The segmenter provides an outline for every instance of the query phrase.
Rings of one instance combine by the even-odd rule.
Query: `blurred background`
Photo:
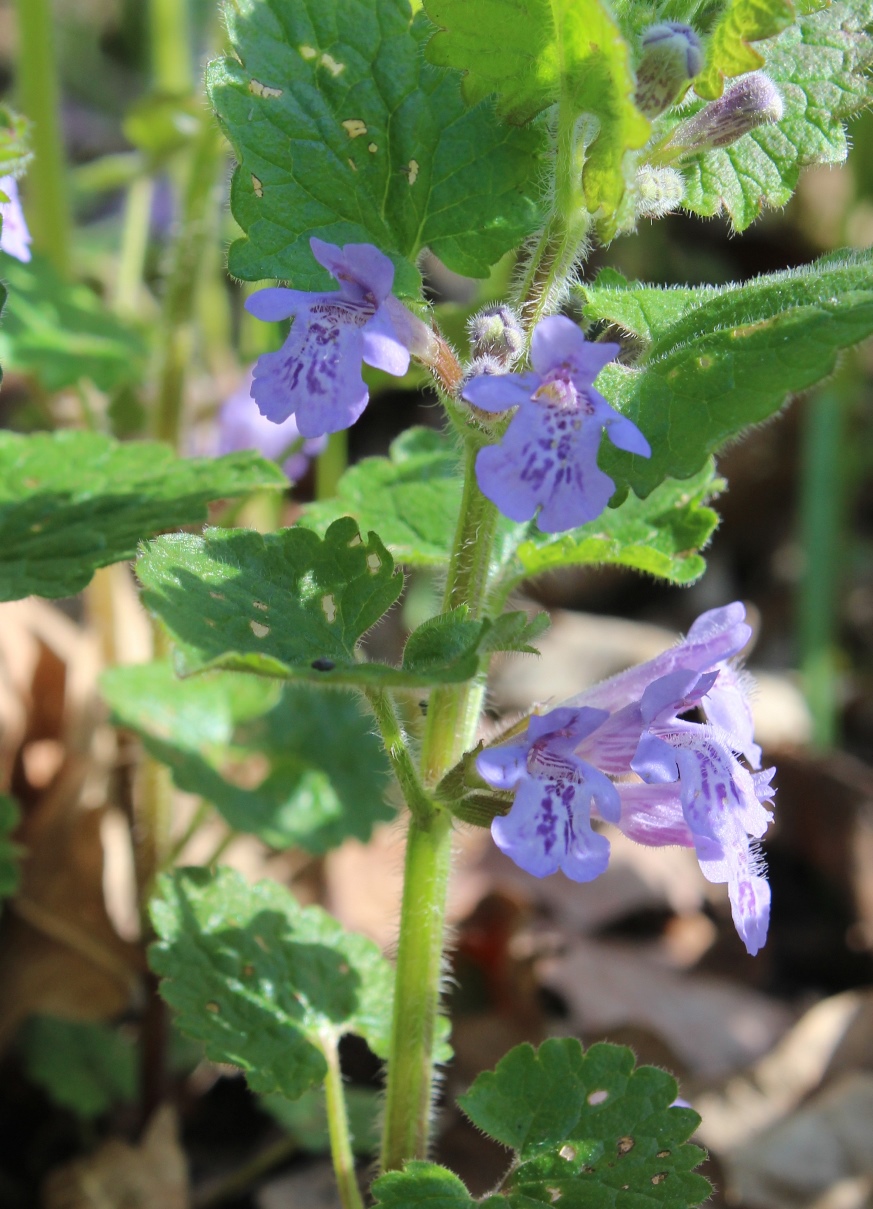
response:
[[[776,822],[765,842],[775,905],[768,946],[752,960],[735,937],[723,888],[707,886],[688,852],[642,850],[614,835],[610,871],[590,886],[528,878],[494,849],[487,832],[460,829],[451,911],[456,944],[447,990],[455,1013],[455,1060],[444,1077],[438,1154],[481,1195],[502,1175],[507,1155],[466,1124],[453,1099],[513,1044],[559,1034],[621,1042],[679,1076],[683,1096],[701,1113],[716,1204],[759,1209],[871,1209],[873,1186],[873,347],[844,356],[834,379],[722,454],[718,465],[727,483],[705,575],[688,589],[608,568],[560,574],[528,586],[528,598],[554,614],[541,659],[505,657],[494,667],[488,722],[547,698],[559,699],[670,644],[701,611],[739,598],[748,604],[757,638],[746,660],[757,680],[756,721],[767,764],[777,764]],[[130,822],[142,759],[137,736],[110,728],[96,679],[104,666],[148,659],[153,638],[127,567],[101,572],[85,598],[0,604],[0,787],[20,803],[23,874],[0,923],[0,1205],[5,1209],[174,1209],[218,1204],[237,1209],[333,1206],[324,1125],[316,1098],[293,1106],[256,1099],[233,1071],[208,1064],[163,1015],[144,967]],[[230,159],[212,130],[200,84],[205,59],[222,48],[215,0],[53,0],[64,174],[53,182],[35,165],[21,188],[35,240],[33,261],[1,260],[9,297],[0,330],[0,427],[22,432],[77,426],[128,438],[159,435],[186,453],[208,455],[266,440],[247,397],[250,363],[282,338],[241,311],[246,288],[224,274],[225,246],[238,233],[227,206]],[[724,283],[806,263],[829,250],[873,243],[873,117],[854,122],[848,166],[806,170],[793,201],[736,238],[725,223],[671,215],[595,253],[585,276],[606,266],[655,283]],[[326,855],[276,850],[212,817],[185,838],[198,803],[175,791],[176,856],[187,863],[223,859],[251,876],[275,876],[391,950],[400,884],[402,833],[384,822],[368,847],[353,839]],[[380,453],[410,424],[439,425],[440,414],[421,374],[399,381],[371,375],[372,401],[359,424],[324,450],[295,447],[288,491],[212,517],[263,528],[292,523],[307,500],[331,493],[343,465]],[[431,260],[425,274],[442,328],[463,350],[465,317],[504,290],[513,266],[502,263],[485,284],[456,277]],[[344,1049],[362,1164],[370,1163],[380,1068],[361,1042]],[[0,1],[0,96],[28,112],[28,82],[20,79],[17,5]],[[401,609],[371,639],[382,654],[397,651],[407,628],[434,609],[438,584],[415,573]],[[265,453],[284,458],[292,436]]]

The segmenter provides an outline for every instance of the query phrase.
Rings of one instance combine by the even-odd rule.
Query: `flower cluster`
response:
[[[487,749],[476,760],[480,775],[495,788],[516,790],[510,813],[494,819],[491,832],[498,846],[523,868],[539,877],[561,870],[574,881],[590,881],[605,870],[609,857],[609,841],[592,827],[592,816],[614,824],[629,838],[649,846],[679,845],[694,848],[703,874],[712,883],[727,883],[735,927],[750,953],[755,955],[766,939],[771,894],[756,842],[769,827],[772,768],[760,772],[761,752],[755,741],[742,676],[728,660],[738,655],[751,637],[743,606],[739,602],[701,615],[680,645],[589,690],[547,714],[530,718],[526,734],[512,743]],[[687,717],[696,712],[705,722]]]
[[[540,508],[537,523],[542,532],[561,532],[593,520],[603,512],[616,486],[596,462],[604,428],[615,447],[643,457],[651,456],[650,446],[635,424],[612,408],[592,386],[600,370],[620,352],[617,344],[588,342],[576,324],[562,315],[543,319],[534,330],[531,346],[532,371],[515,374],[484,374],[471,379],[464,388],[463,397],[482,411],[497,412],[518,408],[500,444],[484,447],[477,456],[476,471],[480,489],[510,520],[529,521]]]

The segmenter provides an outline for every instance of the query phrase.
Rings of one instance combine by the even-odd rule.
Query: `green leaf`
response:
[[[789,395],[814,385],[833,371],[839,350],[851,347],[873,331],[873,252],[837,252],[803,268],[760,277],[744,284],[703,290],[700,304],[686,308],[677,319],[668,309],[650,308],[652,342],[640,363],[632,369],[610,364],[600,375],[597,386],[612,404],[638,424],[653,448],[650,460],[630,456],[603,444],[600,463],[618,484],[629,483],[639,495],[647,495],[667,477],[687,478],[699,472],[711,454],[752,425],[775,415]],[[603,290],[598,297],[601,312],[608,306]]]
[[[211,1060],[241,1066],[253,1090],[294,1099],[324,1080],[327,1058],[345,1032],[361,1036],[378,1056],[386,1055],[391,1012],[392,970],[373,942],[345,930],[319,907],[301,908],[285,888],[270,880],[248,886],[237,872],[222,867],[216,871],[189,868],[161,878],[150,910],[158,939],[148,954],[152,969],[163,978],[161,994],[178,1014],[181,1031],[204,1044]]]
[[[477,1204],[470,1196],[463,1182],[451,1171],[434,1163],[415,1160],[406,1163],[404,1171],[384,1173],[374,1183],[371,1190],[377,1199],[376,1204],[388,1209],[470,1209]]]
[[[298,845],[315,854],[327,851],[351,836],[366,843],[376,822],[390,820],[395,812],[384,801],[388,770],[384,753],[356,699],[346,692],[316,693],[306,685],[284,687],[251,675],[221,672],[180,682],[167,662],[109,669],[100,680],[115,723],[137,731],[151,755],[169,766],[178,788],[211,801],[234,830],[255,834],[277,849]]]
[[[27,264],[8,257],[4,258],[3,276],[9,288],[9,299],[0,333],[0,360],[6,369],[34,375],[47,391],[55,392],[87,378],[104,392],[143,381],[146,364],[146,347],[142,337],[112,314],[93,291],[84,285],[66,282],[46,260],[35,254]]]
[[[475,1203],[461,1182],[448,1170],[426,1162],[409,1162],[403,1171],[382,1175],[372,1186],[378,1205],[395,1209],[467,1209],[477,1203],[481,1209],[526,1209],[559,1203],[569,1209],[689,1209],[711,1196],[709,1181],[693,1172],[705,1156],[702,1150],[686,1141],[701,1120],[693,1110],[671,1106],[677,1095],[676,1082],[665,1072],[650,1066],[635,1067],[631,1049],[599,1043],[585,1052],[573,1037],[547,1040],[536,1050],[527,1044],[516,1047],[492,1071],[479,1075],[468,1093],[458,1101],[477,1127],[515,1152],[514,1161],[497,1194]]]
[[[701,1120],[693,1110],[671,1106],[677,1095],[676,1081],[665,1072],[651,1066],[634,1067],[634,1054],[626,1047],[604,1044],[593,1045],[585,1052],[573,1037],[548,1040],[536,1050],[527,1044],[514,1048],[492,1071],[480,1075],[459,1103],[476,1126],[517,1152],[520,1162],[504,1183],[509,1205],[552,1204],[557,1198],[571,1209],[592,1205],[615,1205],[617,1209],[638,1209],[650,1205],[680,1207],[697,1205],[712,1193],[707,1179],[692,1173],[705,1153],[686,1141]]]
[[[359,661],[356,644],[398,599],[404,581],[380,539],[371,531],[365,544],[353,519],[346,517],[332,523],[323,540],[308,529],[294,528],[263,536],[250,531],[209,531],[203,538],[181,533],[153,541],[140,556],[137,571],[145,587],[144,603],[161,619],[178,645],[179,667],[184,674],[220,667],[292,680],[305,680],[324,684],[421,686],[462,681],[476,675],[481,651],[501,649],[527,649],[536,632],[510,619],[474,621],[461,609],[430,619],[409,637],[400,667]]]
[[[138,541],[167,529],[204,521],[208,501],[245,494],[260,488],[287,486],[280,468],[249,452],[213,459],[178,459],[167,446],[145,442],[121,444],[99,434],[67,430],[26,436],[0,432],[0,600],[13,600],[32,594],[53,597],[71,596],[86,586],[97,568],[134,557]]]
[[[30,124],[28,119],[19,114],[3,103],[0,107],[0,176],[19,176],[26,168],[32,156],[30,145]]]
[[[332,280],[312,257],[308,239],[314,235],[334,243],[371,242],[391,256],[397,269],[396,292],[417,297],[421,280],[410,262],[427,245],[453,270],[478,278],[536,228],[542,220],[538,184],[543,136],[541,129],[513,130],[499,124],[489,103],[466,109],[456,79],[423,63],[420,49],[427,23],[412,19],[407,0],[378,0],[350,7],[339,0],[240,0],[226,11],[235,57],[213,62],[206,80],[213,104],[240,161],[230,196],[233,214],[247,235],[230,248],[230,272],[247,280],[290,278],[298,289],[324,289]]]
[[[764,56],[749,44],[778,35],[794,21],[794,7],[790,0],[728,0],[717,21],[708,42],[704,67],[693,83],[694,90],[700,98],[714,99],[722,95],[725,79],[756,70],[764,65]]]
[[[0,901],[10,897],[17,891],[20,879],[20,847],[10,839],[20,820],[20,812],[13,799],[4,794],[0,794]]]
[[[87,1119],[99,1116],[117,1103],[134,1100],[137,1088],[137,1054],[131,1042],[114,1029],[102,1024],[65,1020],[47,1016],[35,1016],[26,1023],[22,1040],[24,1068],[29,1079],[44,1089],[55,1103]]]
[[[343,515],[353,515],[363,531],[377,529],[383,542],[397,560],[409,566],[436,567],[446,566],[452,546],[463,486],[458,470],[459,460],[457,452],[445,434],[431,429],[415,427],[407,430],[391,444],[389,458],[366,458],[346,471],[341,480],[336,498],[308,505],[300,523],[323,535],[334,520]]]
[[[627,151],[641,147],[649,136],[650,124],[633,103],[635,84],[628,45],[608,8],[598,0],[425,0],[424,9],[439,29],[427,45],[426,53],[431,63],[464,71],[464,92],[471,104],[496,93],[499,112],[511,122],[521,124],[555,103],[595,118],[599,130],[586,151],[584,185],[588,207],[593,213],[603,206],[608,214],[616,210],[625,190],[624,158]]]
[[[873,56],[873,41],[865,31],[873,16],[871,0],[838,0],[798,18],[797,23],[763,47],[766,72],[778,87],[784,103],[783,118],[777,123],[758,127],[732,145],[685,158],[681,165],[686,191],[683,207],[696,214],[709,217],[725,209],[735,229],[742,232],[758,217],[763,206],[781,207],[790,199],[804,165],[843,163],[849,150],[843,122],[870,102],[870,84],[866,70]],[[669,115],[661,129],[666,131],[701,107],[693,104]]]
[[[295,1101],[290,1101],[279,1095],[262,1096],[261,1105],[298,1143],[301,1149],[315,1153],[329,1153],[330,1145],[324,1091],[312,1089]],[[380,1095],[375,1089],[347,1084],[344,1091],[353,1151],[356,1155],[365,1156],[374,1154],[379,1146]]]
[[[519,545],[516,556],[520,569],[515,576],[520,579],[565,567],[584,565],[614,565],[627,567],[682,585],[693,583],[703,574],[707,564],[699,552],[707,543],[719,522],[718,513],[705,505],[725,485],[716,475],[714,466],[710,463],[694,477],[680,482],[670,479],[662,482],[644,501],[630,494],[619,507],[607,510],[596,520],[564,534],[547,535],[530,525],[528,538]]]

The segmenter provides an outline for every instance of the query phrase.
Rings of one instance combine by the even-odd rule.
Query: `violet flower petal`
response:
[[[597,343],[588,341],[578,326],[566,316],[549,316],[536,325],[531,342],[531,362],[538,375],[545,376],[560,366],[566,365],[577,389],[583,390],[590,386],[604,365],[614,360],[620,350],[620,345],[612,343]]]
[[[2,230],[0,230],[0,250],[25,263],[32,259],[30,247],[31,238],[20,201],[17,182],[13,176],[0,177],[0,190],[8,196],[9,201],[0,203],[0,216],[2,216]]]
[[[484,779],[495,788],[505,790],[514,788],[522,778],[527,776],[527,755],[529,744],[514,744],[484,749],[478,756],[476,762],[477,770]]]
[[[531,397],[541,383],[538,375],[529,372],[524,374],[480,375],[471,379],[465,386],[462,393],[464,398],[481,410],[492,412],[502,412],[531,402]]]
[[[320,303],[331,305],[341,304],[338,293],[332,292],[317,294],[281,287],[266,287],[253,294],[244,301],[245,309],[257,319],[267,322],[281,321],[307,311],[313,306]]]
[[[398,338],[391,315],[383,304],[362,328],[363,350],[363,360],[369,365],[400,378],[408,371],[410,360],[409,350]]]

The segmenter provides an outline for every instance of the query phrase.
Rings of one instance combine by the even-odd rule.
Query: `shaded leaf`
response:
[[[455,78],[424,64],[420,50],[426,23],[412,19],[407,0],[379,0],[350,7],[339,0],[242,0],[227,10],[230,39],[237,57],[215,61],[207,74],[211,98],[240,162],[232,188],[232,210],[247,237],[230,248],[230,272],[245,279],[288,278],[301,289],[323,289],[332,281],[313,260],[308,241],[313,234],[334,243],[371,242],[393,257],[397,271],[396,290],[417,297],[421,280],[410,262],[425,245],[454,271],[479,277],[537,227],[540,217],[538,182],[542,132],[536,129],[520,131],[501,126],[488,103],[467,109]]]
[[[97,568],[134,557],[138,542],[161,531],[204,521],[208,501],[245,494],[258,488],[287,486],[280,468],[249,452],[213,459],[179,459],[164,445],[146,442],[120,444],[98,434],[70,430],[26,436],[0,432],[0,531],[4,536],[0,556],[0,600],[16,599],[32,594],[53,597],[69,596],[84,588]]]
[[[33,374],[48,391],[57,391],[87,378],[103,391],[143,381],[146,363],[146,346],[140,334],[113,315],[94,292],[85,285],[65,281],[47,261],[35,253],[30,263],[22,263],[12,258],[4,258],[3,276],[9,288],[9,297],[0,334],[0,360],[6,369]]]
[[[341,1035],[352,1032],[364,1038],[376,1055],[386,1054],[391,1011],[392,971],[375,944],[361,936],[347,932],[320,907],[301,908],[286,889],[268,880],[249,887],[235,870],[186,869],[162,878],[150,911],[159,940],[150,949],[150,965],[163,979],[160,992],[179,1015],[179,1028],[204,1044],[209,1058],[242,1067],[253,1090],[294,1099],[323,1080],[326,1072],[325,1054],[332,1051]]]
[[[18,808],[13,799],[4,794],[0,794],[0,901],[13,895],[17,890],[20,879],[20,847],[9,838],[19,823],[20,816]]]
[[[354,697],[343,692],[317,693],[304,685],[283,687],[252,675],[222,672],[179,681],[168,662],[109,669],[101,680],[116,723],[137,731],[151,755],[169,766],[178,788],[210,800],[234,830],[253,833],[277,849],[297,845],[313,853],[323,853],[350,836],[366,843],[376,822],[390,820],[394,812],[384,801],[388,770],[384,752]]]
[[[635,81],[630,62],[629,47],[610,11],[598,0],[425,0],[424,9],[439,29],[427,45],[426,53],[431,63],[464,71],[464,92],[471,104],[496,93],[499,112],[513,123],[523,123],[557,102],[579,115],[591,115],[598,124],[597,134],[587,149],[583,183],[589,210],[596,212],[602,205],[608,214],[616,210],[625,190],[624,156],[627,151],[641,147],[649,136],[649,122],[634,106]]]
[[[301,527],[262,536],[250,531],[209,531],[203,538],[182,534],[159,539],[145,548],[138,561],[138,573],[145,587],[144,603],[161,619],[178,645],[179,668],[186,673],[220,667],[288,679],[334,684],[422,685],[464,681],[477,673],[481,650],[526,649],[535,633],[509,619],[473,621],[462,608],[431,619],[409,636],[400,667],[359,661],[356,644],[400,596],[403,579],[379,538],[371,531],[365,544],[353,519],[348,517],[333,522],[323,539]]]
[[[105,1025],[43,1016],[32,1017],[25,1028],[22,1042],[25,1071],[30,1079],[45,1090],[54,1102],[84,1118],[93,1118],[108,1110],[114,1103],[133,1100],[137,1087],[137,1056],[132,1044],[115,1029]]]

